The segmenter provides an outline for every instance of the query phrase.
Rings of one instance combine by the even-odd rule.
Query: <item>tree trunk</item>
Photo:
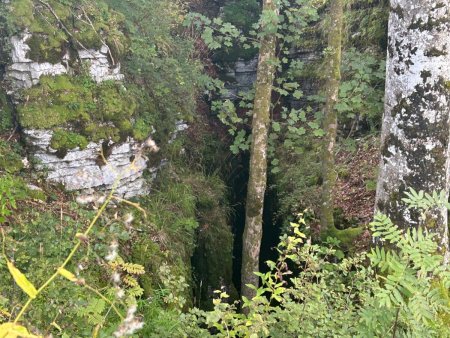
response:
[[[443,208],[437,209],[422,217],[419,212],[407,209],[402,199],[406,190],[411,187],[417,191],[422,190],[429,192],[446,190],[448,196],[449,178],[450,84],[450,0],[433,1],[429,0],[391,0],[391,10],[389,22],[386,91],[382,133],[382,156],[377,191],[376,208],[391,218],[394,223],[403,228],[414,226],[424,226],[437,234],[440,249],[443,253],[448,250],[448,237],[447,210]]]
[[[331,0],[329,12],[330,23],[328,39],[328,45],[326,57],[326,82],[325,86],[326,94],[326,103],[324,109],[324,114],[323,129],[325,133],[322,154],[322,173],[323,181],[322,185],[321,212],[321,226],[320,233],[325,235],[334,229],[334,220],[333,213],[334,209],[333,196],[333,191],[337,177],[335,169],[335,146],[338,122],[335,106],[338,100],[339,87],[341,76],[340,68],[341,64],[342,37],[343,21],[343,0]]]
[[[250,289],[245,285],[250,284],[258,286],[259,278],[253,273],[259,270],[259,263],[260,247],[262,236],[262,221],[264,198],[266,188],[267,172],[267,154],[268,132],[269,126],[272,88],[275,74],[275,67],[274,63],[276,48],[276,36],[272,29],[267,33],[267,27],[262,26],[262,31],[266,31],[261,40],[257,73],[256,88],[253,111],[252,130],[252,141],[250,159],[250,170],[246,203],[246,209],[245,226],[243,238],[243,245],[241,279],[241,287],[242,295],[248,298],[252,298],[255,294],[254,290]],[[273,17],[272,13],[277,13],[277,6],[274,0],[263,0],[263,17]]]

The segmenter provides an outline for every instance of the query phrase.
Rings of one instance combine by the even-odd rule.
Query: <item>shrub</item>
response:
[[[448,337],[449,311],[450,270],[443,262],[444,257],[437,252],[437,246],[432,235],[422,229],[402,231],[385,216],[378,214],[371,224],[373,235],[390,244],[390,248],[376,247],[369,253],[362,253],[345,258],[340,250],[329,246],[313,245],[299,229],[306,224],[302,217],[298,223],[291,223],[291,234],[283,236],[278,247],[279,258],[276,262],[268,261],[269,273],[256,273],[261,279],[262,286],[256,289],[257,295],[252,299],[243,299],[244,315],[238,312],[237,303],[229,304],[227,292],[218,291],[213,311],[206,312],[194,310],[185,318],[188,332],[199,337],[215,336],[222,337],[328,337],[332,336],[347,337],[369,337],[382,336],[405,337]],[[334,239],[328,243],[338,244]],[[366,264],[368,258],[371,264]]]

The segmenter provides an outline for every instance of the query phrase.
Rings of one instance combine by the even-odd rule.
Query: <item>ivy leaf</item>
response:
[[[273,174],[277,174],[277,173],[281,172],[281,171],[280,167],[275,167],[271,169],[271,173]]]
[[[306,129],[303,127],[297,128],[297,132],[296,130],[297,135],[304,135],[306,133]]]
[[[293,140],[287,139],[284,141],[284,146],[288,148],[292,147],[294,145],[292,141]],[[449,207],[450,209],[450,204]]]
[[[239,153],[239,147],[235,144],[234,144],[230,146],[230,151],[235,155]]]
[[[318,129],[313,131],[314,136],[319,137],[321,137],[325,135],[325,133],[322,129]]]

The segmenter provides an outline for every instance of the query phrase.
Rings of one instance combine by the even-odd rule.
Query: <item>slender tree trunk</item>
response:
[[[406,190],[411,187],[417,191],[422,190],[429,192],[445,190],[448,196],[449,182],[450,88],[450,0],[391,0],[388,39],[388,51],[385,106],[382,133],[382,155],[376,200],[376,209],[388,215],[394,223],[403,228],[414,226],[424,226],[436,233],[441,252],[448,252],[448,225],[446,208],[434,209],[424,217],[419,212],[407,209],[402,199]]]
[[[266,188],[267,172],[267,154],[268,132],[270,117],[270,112],[272,88],[275,74],[275,67],[274,63],[276,48],[276,38],[275,33],[271,30],[261,37],[261,44],[259,56],[256,85],[256,90],[253,109],[252,132],[252,140],[250,160],[250,172],[246,202],[246,209],[245,226],[243,238],[243,245],[241,279],[241,285],[242,295],[248,298],[252,298],[255,294],[254,290],[250,289],[246,284],[258,285],[259,279],[254,273],[259,270],[259,263],[260,247],[262,236],[262,222],[264,198]],[[277,13],[277,9],[276,0],[263,0],[263,17],[274,12]],[[267,27],[262,27],[263,31],[267,31]]]
[[[333,213],[334,209],[333,196],[333,191],[337,177],[335,169],[335,147],[338,123],[337,114],[335,107],[338,97],[341,74],[340,69],[341,61],[343,18],[343,0],[331,0],[329,11],[330,24],[328,38],[328,45],[326,57],[326,82],[325,86],[326,94],[326,103],[324,109],[324,115],[323,128],[325,133],[322,154],[322,173],[323,181],[322,185],[321,212],[321,226],[320,233],[325,235],[332,229],[334,229],[334,220]]]

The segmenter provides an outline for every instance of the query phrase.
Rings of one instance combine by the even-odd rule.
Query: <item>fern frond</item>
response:
[[[127,290],[127,293],[132,297],[137,298],[142,296],[144,292],[143,288],[142,288],[138,285],[136,286],[131,288]]]
[[[370,223],[370,227],[372,231],[374,237],[379,237],[383,241],[388,241],[393,244],[395,244],[401,240],[403,233],[397,226],[393,224],[389,217],[378,212],[375,216],[374,221]]]
[[[125,275],[122,279],[125,285],[129,286],[130,287],[137,287],[139,285],[137,280],[133,277],[129,275]]]
[[[145,269],[143,265],[132,263],[122,263],[121,266],[122,270],[130,274],[137,275],[141,275],[145,273]]]

